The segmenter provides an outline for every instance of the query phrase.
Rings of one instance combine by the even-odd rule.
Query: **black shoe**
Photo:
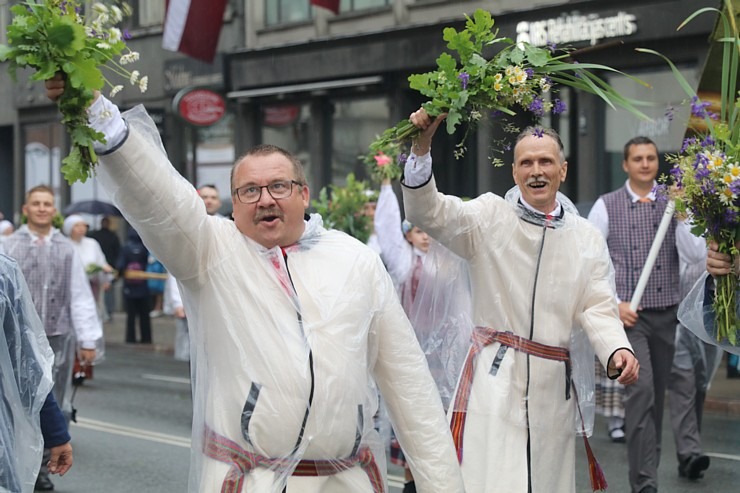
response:
[[[710,462],[709,456],[703,455],[694,455],[684,462],[684,464],[679,466],[679,477],[685,477],[691,480],[699,479],[703,477],[703,471],[709,468]]]
[[[649,485],[642,488],[639,492],[640,493],[657,493],[657,488]]]
[[[416,493],[415,481],[408,481],[410,482],[405,483],[402,493]]]
[[[35,485],[34,491],[54,491],[54,486],[49,478],[48,474],[41,474],[37,477]]]

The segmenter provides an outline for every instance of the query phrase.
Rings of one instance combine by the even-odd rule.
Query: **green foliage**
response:
[[[325,227],[342,231],[354,237],[366,244],[372,232],[372,219],[363,213],[363,209],[366,203],[373,200],[377,200],[377,196],[369,189],[364,181],[357,181],[351,172],[347,177],[347,184],[343,187],[330,184],[331,192],[324,188],[320,191],[318,200],[313,200],[312,205],[322,217]]]
[[[138,53],[132,52],[122,55],[127,48],[120,30],[113,26],[122,20],[124,13],[130,14],[130,7],[124,2],[95,3],[85,19],[80,15],[82,3],[78,0],[29,0],[10,8],[14,18],[7,30],[8,45],[0,45],[0,61],[9,61],[9,73],[15,78],[19,68],[30,68],[34,70],[31,80],[45,81],[62,72],[67,82],[64,92],[58,101],[64,125],[71,137],[71,151],[63,161],[62,171],[66,180],[71,184],[77,181],[85,181],[92,176],[97,157],[93,149],[93,141],[104,142],[103,134],[93,131],[88,125],[87,109],[93,101],[95,93],[108,84],[116,92],[123,86],[114,86],[102,73],[101,66],[137,85],[144,93],[148,82],[146,78],[133,77],[122,65],[138,59]]]
[[[493,110],[510,115],[522,110],[531,112],[538,117],[548,112],[561,110],[562,106],[542,96],[551,91],[556,83],[598,95],[611,106],[621,106],[642,118],[648,118],[634,107],[636,102],[619,95],[611,86],[592,72],[597,71],[621,72],[607,66],[596,64],[578,64],[567,62],[570,49],[560,49],[563,54],[556,56],[550,49],[537,47],[526,43],[517,44],[509,38],[498,38],[491,13],[478,8],[472,16],[466,16],[465,30],[459,31],[449,26],[443,30],[443,38],[452,53],[442,53],[437,59],[437,71],[408,76],[410,87],[430,99],[422,106],[433,117],[447,112],[446,129],[451,135],[462,123],[473,127]],[[371,144],[365,162],[370,165],[379,152],[389,153],[393,146],[402,147],[418,133],[418,129],[407,119],[386,131]],[[486,59],[482,52],[493,45],[499,45],[503,48],[491,59]],[[456,153],[458,157],[464,152],[464,138]]]
[[[64,218],[58,211],[52,218],[52,226],[57,229],[61,230],[63,228]],[[27,216],[25,214],[21,214],[20,219],[20,224],[27,224],[28,220]]]

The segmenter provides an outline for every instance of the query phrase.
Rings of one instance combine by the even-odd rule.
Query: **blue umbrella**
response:
[[[66,216],[77,213],[83,213],[93,215],[118,216],[122,216],[121,212],[113,205],[107,202],[96,200],[88,200],[72,203],[64,209],[64,215]]]

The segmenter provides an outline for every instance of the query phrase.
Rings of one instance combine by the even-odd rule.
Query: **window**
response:
[[[311,108],[309,103],[297,103],[295,104],[286,104],[266,105],[262,107],[262,142],[276,145],[290,152],[298,158],[303,165],[310,188],[317,191],[320,187],[317,178],[320,174],[315,163],[310,162],[310,136]]]
[[[390,111],[387,100],[384,96],[365,99],[334,99],[332,161],[332,182],[341,185],[345,185],[347,173],[353,172],[359,180],[367,177],[368,172],[362,158],[368,151],[369,144],[388,127],[390,119]]]
[[[64,129],[60,124],[56,123],[30,124],[23,126],[23,139],[25,167],[25,190],[43,184],[51,186],[56,195],[57,207],[60,207],[61,175],[60,169],[62,156],[61,152],[64,145]]]
[[[128,0],[134,13],[129,17],[124,19],[123,23],[127,28],[132,29],[162,25],[164,21],[165,7],[165,2],[161,1],[141,0]]]
[[[377,7],[381,7],[386,6],[391,4],[391,0],[341,0],[340,7],[340,12],[348,12],[365,9]]]
[[[620,94],[625,97],[643,101],[650,101],[654,105],[640,108],[651,120],[641,120],[626,110],[620,109],[607,111],[605,115],[605,150],[610,178],[611,188],[615,188],[625,181],[625,175],[622,168],[623,146],[630,139],[638,135],[647,136],[656,143],[661,159],[659,175],[668,173],[670,168],[663,159],[666,153],[677,153],[682,142],[690,114],[689,106],[681,103],[686,99],[685,93],[677,83],[670,68],[661,68],[630,73],[648,83],[651,87],[644,87],[624,77],[610,76],[607,81]],[[694,67],[679,67],[682,74],[692,87],[697,87],[700,70]],[[668,114],[668,108],[674,109],[672,119]],[[657,92],[653,88],[661,88]]]
[[[142,27],[162,24],[164,20],[164,2],[143,1],[139,1],[138,9],[134,11],[138,14],[138,25]]]
[[[307,21],[311,19],[311,8],[309,0],[265,0],[265,24],[269,26],[288,23]]]

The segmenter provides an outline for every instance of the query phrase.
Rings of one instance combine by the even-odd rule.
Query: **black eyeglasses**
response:
[[[292,188],[293,184],[303,186],[302,183],[292,180],[280,180],[264,186],[252,185],[248,185],[235,189],[233,193],[236,195],[239,201],[244,204],[249,204],[254,203],[260,200],[262,194],[262,190],[266,189],[272,198],[277,200],[289,197],[292,193]]]

